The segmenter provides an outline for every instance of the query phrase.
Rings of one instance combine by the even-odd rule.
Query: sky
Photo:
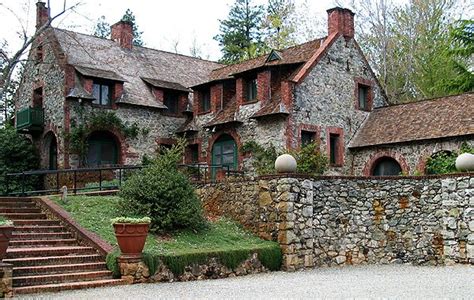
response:
[[[220,56],[219,46],[213,37],[219,33],[219,19],[225,19],[234,0],[133,0],[66,0],[66,5],[70,6],[77,2],[81,3],[78,7],[53,23],[54,26],[84,33],[91,33],[99,17],[104,15],[107,21],[112,24],[120,20],[127,8],[131,9],[136,18],[136,22],[142,34],[145,46],[174,52],[174,46],[177,41],[177,49],[179,53],[188,54],[194,40],[203,50],[203,56],[212,60],[217,60]],[[3,26],[0,26],[0,39],[4,38],[8,40],[11,48],[20,43],[16,33],[21,28],[20,23],[27,27],[30,32],[34,31],[35,19],[35,6],[36,0],[0,0],[0,17]],[[326,14],[325,10],[335,6],[335,0],[306,0],[310,8],[312,14],[325,22]],[[50,0],[51,14],[56,14],[62,10],[65,0]],[[296,0],[296,6],[301,5],[305,0]],[[256,0],[256,3],[264,4],[266,0]],[[12,12],[5,9],[10,8]],[[13,14],[17,16],[19,21]]]

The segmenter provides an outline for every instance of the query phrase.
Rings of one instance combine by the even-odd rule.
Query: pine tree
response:
[[[110,24],[106,21],[105,16],[101,16],[97,21],[97,22],[94,29],[93,35],[97,37],[105,38],[109,38],[111,33],[111,29]]]
[[[139,31],[138,26],[135,21],[135,17],[133,13],[130,9],[127,9],[124,15],[121,20],[133,23],[133,29],[132,27],[133,35],[133,45],[138,46],[143,46],[144,44],[142,37],[143,31]]]
[[[252,0],[236,0],[232,7],[226,20],[220,20],[220,34],[213,38],[219,42],[223,55],[220,61],[224,63],[235,63],[255,57],[265,52],[266,48],[262,40],[262,37],[260,32],[261,22],[263,16],[264,10],[263,6],[252,4]]]

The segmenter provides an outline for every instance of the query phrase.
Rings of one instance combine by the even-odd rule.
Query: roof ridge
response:
[[[379,110],[394,107],[408,105],[414,105],[419,103],[430,102],[439,101],[439,100],[453,97],[462,96],[460,95],[474,94],[474,91],[469,91],[471,92],[466,92],[450,95],[431,97],[433,98],[426,98],[414,101],[403,103],[399,103],[393,104],[386,106],[374,108],[374,110]]]
[[[185,57],[193,59],[216,64],[221,65],[224,67],[226,66],[216,61],[214,61],[192,56],[173,52],[154,48],[143,46],[133,45],[133,47],[141,48],[159,52]],[[65,32],[69,32],[89,37],[111,42],[114,43],[114,41],[108,38],[100,37],[75,31],[59,28],[55,27],[51,27],[55,30],[59,30]]]

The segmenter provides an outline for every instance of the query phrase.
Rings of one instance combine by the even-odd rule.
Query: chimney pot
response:
[[[328,36],[336,32],[341,33],[344,37],[353,38],[354,36],[354,13],[349,9],[338,7],[337,7],[327,10],[328,16]]]
[[[111,26],[111,39],[119,44],[122,48],[131,49],[132,49],[133,41],[133,23],[132,23],[128,21],[123,21],[123,20],[116,23]]]
[[[41,1],[38,1],[36,4],[36,28],[38,29],[42,26],[47,23],[50,17],[50,12],[49,7],[46,7],[46,3]]]

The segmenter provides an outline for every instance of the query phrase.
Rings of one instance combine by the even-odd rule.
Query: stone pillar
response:
[[[150,272],[148,268],[143,261],[142,258],[126,258],[121,256],[117,259],[121,275],[121,279],[124,279],[128,284],[141,283],[147,282],[150,276]]]
[[[13,297],[12,278],[12,273],[13,265],[4,263],[0,263],[1,288],[0,297],[3,298],[9,298]]]

